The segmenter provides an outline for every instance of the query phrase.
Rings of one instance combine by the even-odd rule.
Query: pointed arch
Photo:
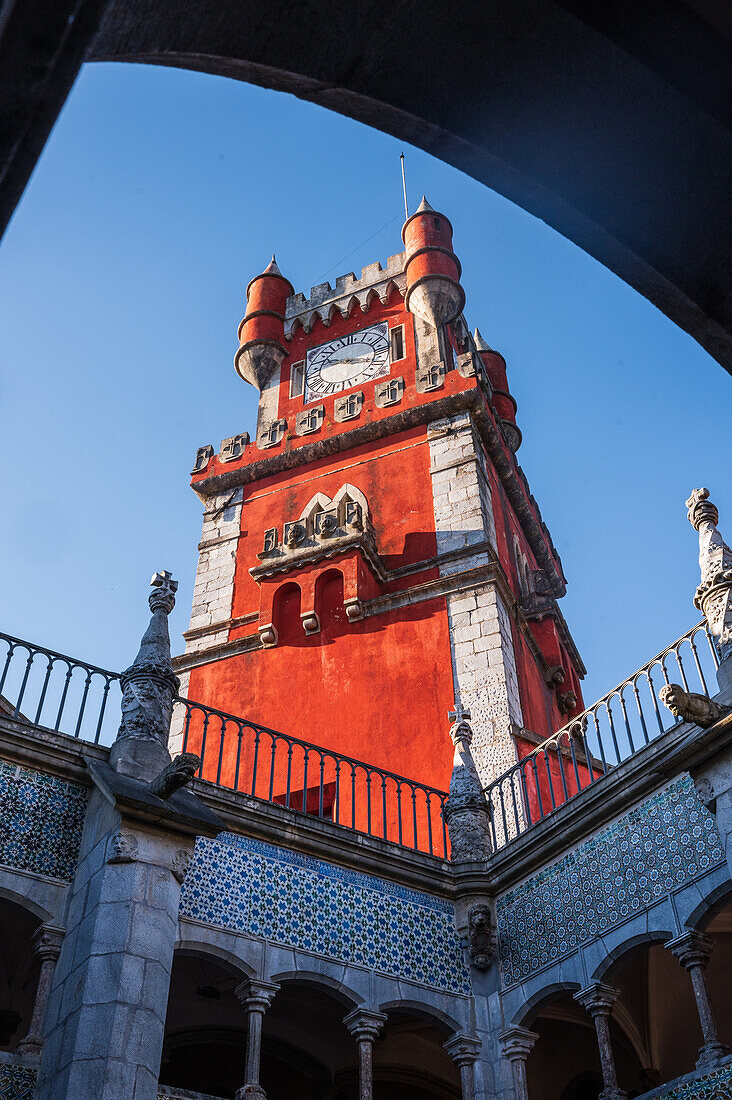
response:
[[[360,503],[364,517],[368,516],[370,512],[367,498],[361,490],[349,483],[345,483],[337,492],[334,496],[332,504],[340,509],[340,505],[348,501]]]

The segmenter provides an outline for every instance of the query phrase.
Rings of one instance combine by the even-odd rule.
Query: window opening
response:
[[[390,356],[392,362],[403,359],[405,354],[404,347],[404,326],[400,325],[390,330]]]
[[[305,365],[304,360],[291,365],[290,372],[290,385],[289,394],[290,398],[295,398],[303,395],[304,383],[304,369]]]

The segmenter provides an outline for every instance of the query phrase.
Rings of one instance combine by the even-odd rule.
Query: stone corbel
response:
[[[259,626],[259,636],[261,644],[265,648],[271,648],[276,646],[278,642],[278,634],[273,622],[269,622]]]
[[[320,632],[321,628],[319,618],[314,609],[310,611],[302,612],[300,616],[305,634],[309,636]]]

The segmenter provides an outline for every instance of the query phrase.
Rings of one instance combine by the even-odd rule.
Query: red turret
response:
[[[461,265],[452,248],[452,225],[443,214],[434,211],[424,197],[417,211],[405,222],[401,234],[405,245],[405,271],[407,282],[405,305],[410,311],[436,328],[456,319],[462,311],[466,297],[460,283]]]
[[[264,272],[252,279],[247,288],[247,303],[246,314],[239,328],[240,347],[235,357],[235,368],[240,376],[261,391],[276,368],[281,364],[286,352],[284,325],[287,298],[294,293],[292,285],[282,275],[273,256],[272,260]]]
[[[476,349],[484,365],[493,390],[491,403],[502,425],[506,440],[513,451],[517,451],[522,441],[521,432],[516,423],[516,413],[517,405],[508,388],[506,362],[498,352],[490,348],[476,327],[474,337]]]

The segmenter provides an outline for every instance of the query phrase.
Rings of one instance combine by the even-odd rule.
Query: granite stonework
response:
[[[662,898],[676,892],[724,862],[724,853],[714,819],[699,799],[690,777],[686,774],[557,861],[498,899],[496,908],[502,982],[505,988],[521,981],[644,910]]]
[[[0,864],[68,882],[73,878],[78,858],[87,803],[87,793],[83,787],[49,774],[0,760]]]
[[[453,905],[438,898],[320,860],[227,832],[215,840],[199,840],[182,892],[180,915],[186,917],[352,964],[456,994],[469,994],[471,989],[468,971],[455,929]]]

